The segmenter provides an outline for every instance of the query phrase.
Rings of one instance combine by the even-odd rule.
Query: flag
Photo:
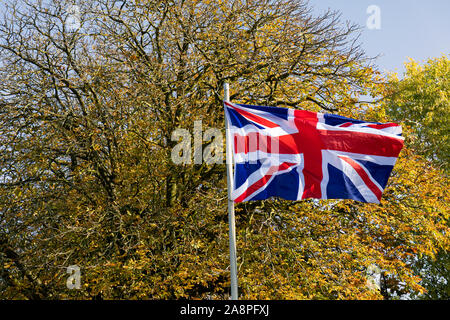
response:
[[[379,203],[391,172],[403,145],[400,125],[393,123],[381,123],[361,121],[337,115],[285,108],[236,104],[224,101],[226,118],[233,151],[234,163],[234,181],[231,195],[233,202],[240,202],[278,197],[288,200],[299,200],[311,198],[320,199],[352,199],[364,202]]]

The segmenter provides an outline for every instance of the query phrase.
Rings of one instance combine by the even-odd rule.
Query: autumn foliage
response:
[[[153,299],[203,298],[226,299],[229,295],[229,272],[226,175],[225,164],[174,164],[170,156],[175,143],[170,136],[177,127],[192,130],[194,121],[202,119],[204,127],[223,128],[222,89],[225,81],[231,85],[231,101],[284,106],[339,114],[374,121],[390,121],[384,104],[377,102],[392,91],[390,86],[357,44],[357,26],[343,24],[333,11],[316,17],[302,0],[209,1],[205,0],[135,1],[99,0],[80,4],[79,25],[75,30],[67,27],[69,1],[24,1],[6,3],[0,30],[0,295],[4,299]],[[449,251],[448,224],[449,180],[430,160],[408,145],[402,152],[379,205],[340,200],[287,202],[276,199],[238,204],[236,208],[239,290],[242,299],[383,299],[424,291],[419,274],[413,266],[418,259]],[[66,288],[67,266],[78,265],[81,270],[81,289]],[[380,288],[368,285],[368,269],[378,267]],[[362,101],[365,96],[373,96],[375,101]],[[406,125],[405,136],[411,133]]]

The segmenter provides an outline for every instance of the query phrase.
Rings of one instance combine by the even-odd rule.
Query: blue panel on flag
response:
[[[272,197],[279,197],[288,200],[297,200],[298,194],[299,180],[299,176],[296,169],[292,169],[294,170],[278,175],[276,175],[266,188],[250,200],[261,200],[266,199]]]
[[[331,114],[324,114],[323,117],[324,115],[325,124],[336,126],[346,123],[351,123],[356,124],[363,123],[367,123],[367,122],[349,118],[337,115]]]
[[[246,119],[237,112],[234,110],[230,108],[227,108],[227,110],[230,116],[229,119],[230,120],[232,125],[236,127],[241,128],[247,125],[252,125],[260,129],[264,129],[262,126],[258,125],[257,124]]]
[[[243,163],[236,163],[235,166],[235,189],[239,188],[248,178],[250,175],[261,168],[261,163],[259,160],[254,163],[251,164],[247,162]]]
[[[359,201],[366,202],[366,201],[355,186],[345,174],[340,170],[329,164],[328,165],[329,181],[327,185],[327,199],[353,199]]]
[[[253,109],[271,113],[269,114],[277,116],[285,120],[288,120],[288,110],[290,109],[277,107],[263,106],[259,106],[240,104],[236,104],[250,109]]]
[[[386,165],[380,165],[370,161],[366,161],[354,159],[356,161],[361,164],[366,168],[381,187],[383,189],[384,189],[386,185],[393,167],[394,166]]]

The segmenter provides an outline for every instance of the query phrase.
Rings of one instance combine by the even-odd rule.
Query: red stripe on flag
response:
[[[242,136],[239,134],[234,134],[234,149],[235,153],[245,153],[251,152],[260,151],[268,153],[281,154],[297,154],[302,153],[301,148],[299,144],[301,141],[300,137],[297,137],[298,134],[291,134],[280,136],[275,136],[263,135],[258,132],[251,132],[244,136]]]
[[[366,126],[372,128],[377,129],[382,129],[390,127],[395,127],[399,126],[398,124],[394,123],[388,123],[384,124],[371,124]]]
[[[334,150],[347,152],[390,157],[398,157],[399,154],[403,146],[403,140],[397,138],[374,134],[361,132],[347,131],[317,130],[321,137],[322,149]]]
[[[378,200],[380,200],[382,195],[382,191],[376,186],[365,171],[359,164],[349,157],[339,156],[339,158],[343,160],[349,164],[358,174],[362,179],[369,189],[374,193]]]
[[[224,102],[226,105],[232,108],[240,114],[246,118],[252,121],[267,127],[272,128],[279,127],[279,125],[275,123],[256,115],[241,109],[237,108],[233,105],[227,102]]]

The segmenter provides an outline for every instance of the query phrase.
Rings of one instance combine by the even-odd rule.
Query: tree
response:
[[[357,44],[357,26],[342,24],[337,13],[331,11],[315,18],[305,2],[288,0],[209,1],[205,0],[135,1],[102,0],[84,3],[72,10],[72,1],[39,1],[8,2],[0,28],[0,169],[0,290],[2,297],[38,299],[67,298],[226,298],[229,289],[225,166],[218,164],[175,164],[170,157],[176,142],[170,139],[175,128],[191,129],[195,120],[202,119],[204,127],[223,128],[222,89],[224,82],[230,82],[232,101],[296,107],[317,111],[337,112],[349,116],[383,118],[382,110],[375,106],[371,114],[366,112],[367,103],[360,103],[360,94],[378,96],[386,90],[382,77]],[[323,202],[319,201],[287,202],[276,199],[239,205],[236,209],[239,275],[242,298],[381,298],[380,293],[367,288],[365,273],[369,265],[378,264],[393,280],[400,279],[406,290],[422,290],[408,264],[413,254],[428,254],[437,246],[448,246],[440,218],[448,201],[448,188],[433,189],[439,182],[433,171],[423,167],[423,159],[413,158],[418,171],[410,171],[409,157],[403,159],[382,206],[365,205],[349,201]],[[80,291],[66,288],[66,267],[78,264],[82,278]],[[426,177],[424,184],[416,185],[409,182]],[[404,201],[408,191],[418,197]],[[431,215],[420,210],[422,205]]]
[[[400,81],[394,74],[391,79],[392,87],[390,97],[388,103],[388,111],[391,116],[398,121],[402,121],[407,125],[411,126],[414,134],[410,138],[410,145],[420,153],[432,160],[448,172],[450,160],[450,142],[449,138],[450,134],[450,102],[449,98],[450,86],[450,60],[444,55],[439,58],[430,59],[422,66],[412,59],[405,64],[406,70],[404,77]]]
[[[450,146],[449,136],[450,118],[450,102],[449,98],[450,88],[450,61],[445,55],[434,59],[430,59],[422,66],[412,59],[405,64],[406,70],[404,77],[400,80],[395,76],[391,76],[391,91],[386,103],[387,112],[395,119],[401,121],[412,129],[407,141],[408,146],[431,161],[437,168],[443,170],[442,175],[448,175]],[[435,299],[448,299],[450,287],[448,279],[450,256],[448,249],[440,248],[434,255],[420,257],[415,261],[414,269],[422,278],[421,283],[428,291],[424,294],[415,295],[416,298]],[[449,221],[447,216],[447,226]]]
[[[441,250],[433,257],[428,257],[426,256],[419,259],[414,266],[415,272],[419,274],[421,278],[421,284],[426,290],[426,292],[413,295],[414,299],[435,300],[446,300],[450,299],[450,286],[449,282],[450,276],[450,271],[449,267],[450,261],[450,256],[449,251]]]

